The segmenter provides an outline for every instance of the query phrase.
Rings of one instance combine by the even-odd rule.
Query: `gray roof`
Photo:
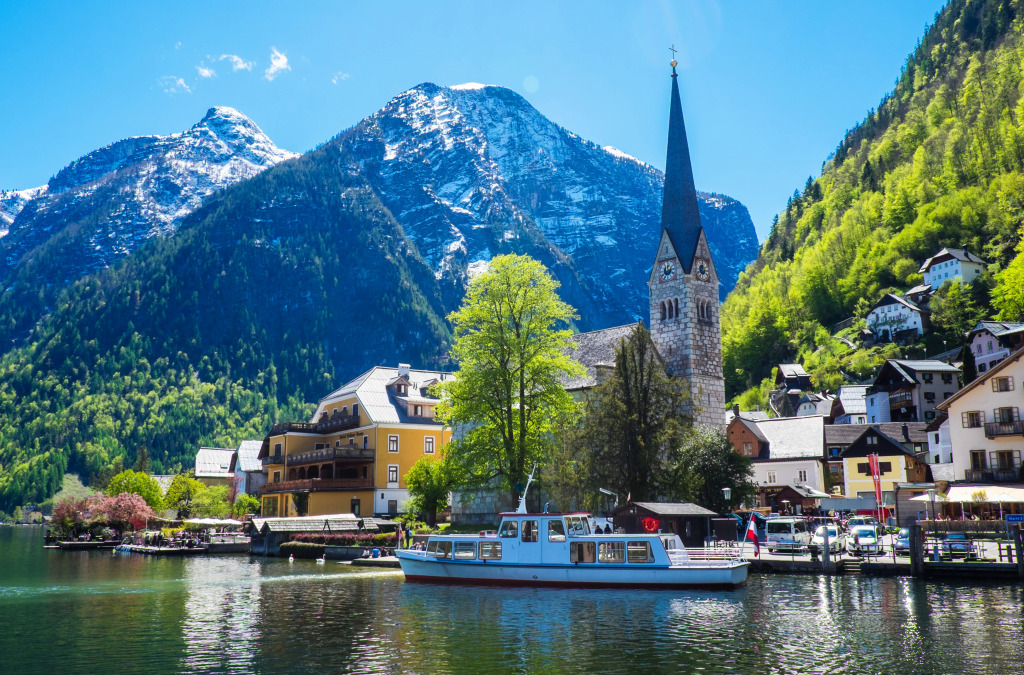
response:
[[[980,264],[988,264],[986,261],[970,253],[964,249],[950,248],[943,248],[940,252],[929,258],[924,262],[918,272],[923,273],[935,263],[940,262],[947,258],[952,258],[964,262],[968,262]]]
[[[262,444],[262,440],[244,440],[240,444],[237,450],[238,462],[237,470],[244,472],[258,472],[262,471],[262,465],[258,456]]]
[[[768,439],[760,429],[758,425],[761,422],[771,419],[766,417],[764,419],[756,420],[745,417],[741,415],[739,419],[740,423],[744,425],[749,430],[763,443],[769,443]]]
[[[434,422],[420,418],[411,418],[405,414],[404,406],[396,405],[398,397],[389,392],[387,386],[398,378],[398,368],[377,366],[357,377],[323,398],[313,416],[312,421],[316,421],[321,413],[327,409],[332,401],[348,398],[356,396],[363,410],[373,423],[381,424],[392,423],[414,422],[418,424]],[[406,378],[409,382],[412,390],[418,390],[427,383],[435,380],[444,381],[452,379],[454,375],[448,372],[410,369]],[[439,402],[435,399],[428,400],[433,403]],[[416,396],[411,390],[410,395]]]
[[[845,414],[866,414],[866,391],[870,385],[845,385],[839,388],[838,397]]]
[[[921,313],[928,311],[923,309],[913,302],[906,298],[892,293],[887,293],[872,307],[872,310],[879,307],[894,304],[902,304],[913,311]]]
[[[719,514],[695,504],[686,502],[668,503],[646,502],[631,502],[635,505],[657,514],[667,516],[679,515],[690,516],[714,516]]]
[[[824,432],[824,417],[817,415],[770,419],[755,423],[769,442],[769,460],[808,458],[821,458],[823,454]]]
[[[932,290],[932,286],[929,284],[921,284],[910,289],[906,291],[905,295],[910,295],[921,294],[926,293]]]
[[[225,478],[233,476],[235,455],[235,449],[201,447],[196,457],[195,468],[195,474],[197,478],[203,477],[210,478]]]
[[[576,390],[597,386],[597,370],[598,366],[614,367],[616,347],[629,336],[639,323],[633,323],[620,326],[571,335],[567,354],[584,366],[586,372],[582,377],[563,381],[563,387],[568,390]]]
[[[781,374],[786,378],[797,377],[810,377],[808,373],[803,368],[801,364],[797,363],[791,363],[789,364],[779,364],[778,367]]]
[[[739,411],[739,417],[746,420],[757,421],[769,419],[769,414],[765,411],[758,410],[754,411]],[[726,410],[725,421],[727,426],[736,416],[735,412],[731,408]]]
[[[844,446],[848,445],[861,436],[867,428],[876,427],[887,436],[903,443],[927,443],[927,432],[928,422],[890,422],[877,424],[850,424],[828,425],[824,426],[825,446]],[[904,437],[902,428],[905,423],[907,425],[909,439]]]
[[[788,487],[792,489],[801,495],[806,498],[822,498],[831,497],[831,495],[820,491],[810,486],[802,484],[788,484]]]
[[[168,475],[153,475],[151,476],[157,483],[160,487],[163,493],[166,494],[167,490],[172,482],[176,475],[174,474],[170,474]]]
[[[983,321],[978,323],[970,333],[971,337],[980,332],[985,331],[989,332],[995,337],[1000,337],[1004,335],[1024,331],[1024,323],[1010,322]]]

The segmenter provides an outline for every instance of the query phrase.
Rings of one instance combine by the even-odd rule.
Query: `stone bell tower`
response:
[[[669,127],[660,240],[649,281],[650,313],[650,333],[671,375],[686,378],[690,386],[691,399],[698,409],[695,422],[721,428],[725,425],[725,400],[718,293],[719,282],[706,236],[701,224],[679,92],[676,69],[677,63],[673,60]]]

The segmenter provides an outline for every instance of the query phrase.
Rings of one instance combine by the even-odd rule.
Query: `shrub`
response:
[[[322,545],[339,546],[397,546],[397,536],[390,533],[360,533],[346,534],[324,533],[299,533],[292,538],[293,542],[313,543]]]
[[[280,556],[287,556],[291,555],[296,558],[305,559],[313,559],[322,557],[324,554],[324,545],[310,542],[293,540],[280,545]]]

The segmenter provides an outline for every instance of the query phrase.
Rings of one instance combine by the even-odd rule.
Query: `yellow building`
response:
[[[451,439],[451,431],[435,420],[434,412],[439,400],[431,396],[430,386],[454,377],[451,373],[410,369],[408,364],[399,364],[398,368],[375,367],[322,399],[310,422],[292,422],[275,425],[264,440],[259,456],[267,472],[268,482],[261,490],[263,517],[352,513],[366,516],[403,513],[409,496],[403,477],[421,457],[437,455]]]
[[[916,483],[925,482],[927,475],[927,467],[907,446],[883,432],[876,425],[869,427],[841,453],[846,497],[875,498],[874,484],[869,465],[869,455],[877,454],[879,458],[879,474],[883,505],[891,506],[895,504],[895,484],[900,483]]]

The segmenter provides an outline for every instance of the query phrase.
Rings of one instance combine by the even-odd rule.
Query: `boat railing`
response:
[[[685,552],[678,550],[671,550],[667,551],[671,565],[693,565],[697,566],[719,564],[723,562],[738,561],[742,560],[741,547],[718,546],[707,548],[687,548]]]

